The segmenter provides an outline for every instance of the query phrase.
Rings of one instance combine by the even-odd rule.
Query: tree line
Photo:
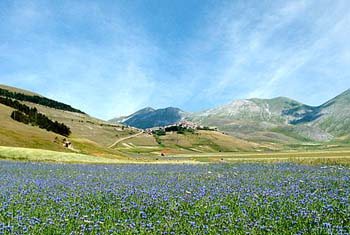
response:
[[[35,96],[26,95],[22,93],[13,92],[0,88],[0,96],[5,96],[3,97],[11,98],[22,101],[26,101],[38,104],[57,109],[68,111],[85,114],[85,113],[66,104],[53,100],[47,98],[34,95]]]
[[[14,120],[27,124],[31,124],[39,127],[40,128],[45,129],[64,136],[69,136],[71,132],[69,126],[68,128],[65,124],[50,120],[48,117],[43,114],[38,112],[38,110],[34,107],[35,108],[30,108],[29,106],[22,104],[16,100],[13,100],[9,98],[0,97],[0,103],[13,108],[17,110],[12,112],[11,117]]]

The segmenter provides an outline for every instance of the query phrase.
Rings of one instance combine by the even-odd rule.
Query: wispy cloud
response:
[[[127,114],[146,104],[155,87],[151,69],[154,65],[154,58],[157,48],[149,41],[146,33],[134,27],[129,28],[127,24],[119,16],[107,14],[97,4],[79,5],[65,1],[62,8],[48,4],[43,5],[35,1],[26,1],[24,5],[15,3],[8,10],[3,17],[8,28],[16,28],[17,34],[11,34],[13,42],[2,40],[1,59],[8,64],[6,68],[10,71],[3,71],[1,75],[4,83],[20,86],[36,91],[48,96],[71,104],[91,114],[104,118],[111,118],[116,115]],[[2,34],[5,34],[7,30],[3,30]]]
[[[322,61],[335,59],[332,53],[341,54],[348,50],[347,40],[339,35],[342,34],[349,35],[350,29],[346,26],[349,16],[350,4],[345,1],[272,1],[267,5],[255,2],[251,5],[247,3],[234,4],[225,7],[217,12],[213,12],[213,15],[218,16],[214,21],[214,27],[210,24],[205,32],[207,45],[201,47],[207,50],[222,50],[215,58],[213,65],[212,73],[209,77],[204,74],[199,74],[208,84],[205,90],[198,96],[211,97],[213,103],[223,100],[251,97],[270,97],[278,95],[293,96],[297,98],[304,96],[308,97],[309,88],[305,87],[305,80],[312,80],[316,84],[323,80],[320,73],[314,73],[312,78],[301,72],[313,67],[322,67]],[[343,89],[339,87],[331,93],[325,83],[322,89],[327,89],[331,96]],[[313,101],[303,99],[310,102],[320,102],[320,97],[315,96]],[[294,90],[285,91],[288,88],[295,88],[303,92],[298,92]],[[345,74],[349,77],[350,71],[346,68]],[[336,63],[332,65],[338,68],[339,64]],[[350,82],[344,83],[349,86]],[[340,80],[342,78],[332,78]]]
[[[193,11],[174,11],[185,7],[188,1],[178,1],[172,4],[140,4],[143,2],[95,1],[90,2],[22,0],[8,1],[0,1],[0,82],[28,89],[68,103],[93,115],[106,119],[131,113],[144,106],[178,106],[186,110],[193,111],[211,107],[237,98],[287,96],[312,104],[317,104],[350,87],[350,47],[348,41],[350,34],[350,3],[346,0],[329,1],[304,0],[274,1],[201,1]]]

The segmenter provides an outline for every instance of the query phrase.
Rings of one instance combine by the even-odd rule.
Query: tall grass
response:
[[[8,147],[0,146],[0,159],[13,160],[29,161],[52,162],[75,163],[107,163],[105,164],[112,163],[123,163],[123,161],[121,160],[105,158],[101,157],[97,157],[89,155],[73,153],[66,153],[47,150],[35,149],[26,148]]]

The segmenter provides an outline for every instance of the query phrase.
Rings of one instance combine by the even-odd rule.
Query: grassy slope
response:
[[[17,88],[13,87],[0,84],[0,88],[3,89],[13,92],[22,93],[26,95],[35,96],[40,96],[42,95],[33,92]]]
[[[161,144],[157,143],[152,135],[144,134],[121,142],[117,145],[117,149],[126,152],[145,154],[155,153],[159,155],[159,152],[163,150],[170,150],[174,153],[208,152],[212,152],[213,153],[221,151],[258,151],[259,149],[263,149],[266,147],[250,142],[246,141],[214,131],[197,131],[193,134],[189,133],[182,134],[172,133],[168,133],[164,136],[159,137]]]
[[[65,152],[70,152],[74,151],[87,154],[112,158],[124,158],[120,152],[114,149],[108,149],[107,146],[120,138],[127,136],[136,132],[134,129],[125,128],[123,131],[120,125],[113,124],[82,114],[54,109],[28,102],[21,102],[32,107],[36,107],[39,111],[43,113],[53,120],[64,123],[72,129],[72,135],[68,138],[73,144],[74,150],[63,147],[63,141],[64,137],[30,125],[26,125],[12,120],[10,116],[13,109],[0,104],[0,146],[6,146],[21,147],[51,150]],[[38,95],[38,94],[8,86],[0,85],[0,88],[29,95]],[[54,141],[57,136],[58,141]]]
[[[65,138],[64,137],[48,131],[12,120],[10,116],[13,109],[6,106],[0,104],[0,145],[5,146],[24,147],[39,148],[52,150],[59,151],[70,151],[63,147],[61,143],[54,143],[55,137],[57,136],[61,139]]]
[[[94,142],[104,147],[111,145],[114,141],[120,138],[136,133],[135,129],[127,128],[121,130],[122,126],[117,124],[113,124],[82,114],[66,111],[59,110],[46,107],[41,105],[25,102],[26,105],[31,106],[35,106],[39,111],[39,112],[43,113],[53,120],[64,123],[71,128],[72,134],[72,138],[86,139]]]
[[[178,146],[187,149],[193,149],[199,151],[205,152],[230,151],[252,151],[260,146],[259,145],[249,142],[242,140],[223,134],[219,132],[209,131],[198,131],[194,134],[187,133],[185,134],[178,134],[174,133],[161,137],[162,142],[166,146]]]
[[[65,152],[73,152],[73,150],[68,149],[63,146],[63,139],[66,137],[36,127],[18,122],[11,119],[10,115],[13,109],[0,104],[0,146],[7,146],[31,148],[51,150]],[[101,156],[111,158],[123,158],[123,155],[118,151],[114,149],[108,149],[102,144],[104,140],[108,143],[114,141],[118,137],[110,135],[106,135],[104,132],[110,131],[110,133],[115,133],[114,127],[104,127],[99,124],[91,124],[84,122],[79,122],[80,118],[76,119],[77,125],[72,125],[68,121],[67,125],[72,127],[73,133],[69,138],[73,145],[75,151],[86,154],[91,154],[97,156]],[[62,119],[56,118],[52,120],[63,121],[65,118],[71,120],[72,115],[78,115],[74,113],[65,112],[44,107],[41,108],[58,115],[61,113]],[[89,118],[82,114],[82,118],[86,118],[88,121],[93,119]],[[58,141],[54,142],[57,136]],[[93,131],[95,127],[98,131]],[[112,140],[107,141],[108,137]],[[80,133],[86,133],[85,136]],[[90,136],[92,140],[88,140]],[[75,131],[80,129],[82,131]],[[90,135],[87,134],[91,131]],[[92,125],[94,128],[90,128]],[[94,140],[98,141],[99,142],[92,141]]]

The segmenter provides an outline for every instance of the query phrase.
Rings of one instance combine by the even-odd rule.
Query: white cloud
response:
[[[2,72],[2,80],[8,84],[34,90],[47,96],[70,104],[92,115],[107,119],[111,118],[117,115],[125,115],[147,104],[153,91],[154,81],[151,68],[154,66],[158,51],[157,47],[149,39],[147,33],[138,28],[126,23],[118,13],[108,14],[95,3],[81,5],[70,2],[63,2],[61,6],[49,5],[40,5],[40,11],[36,0],[16,3],[7,13],[10,20],[6,21],[7,27],[18,29],[18,34],[9,36],[14,37],[14,41],[9,43],[2,43],[0,61],[2,57],[8,64],[8,68],[14,67],[15,72]],[[45,30],[39,29],[36,24],[40,24]],[[94,32],[90,36],[90,30]]]
[[[300,1],[273,1],[268,5],[256,3],[251,6],[245,2],[240,5],[227,6],[221,11],[214,11],[213,15],[220,17],[209,23],[208,29],[204,31],[205,36],[200,37],[208,39],[203,43],[194,43],[199,46],[193,51],[221,50],[215,60],[219,62],[213,64],[213,69],[210,76],[199,74],[199,76],[205,79],[207,84],[206,88],[200,96],[209,97],[215,102],[237,98],[256,97],[270,97],[278,95],[287,95],[298,96],[300,92],[288,90],[288,88],[295,87],[303,91],[307,98],[309,89],[303,86],[309,78],[301,72],[306,71],[311,67],[320,67],[322,62],[333,56],[332,49],[340,53],[346,48],[347,40],[337,41],[341,33],[349,35],[350,29],[346,26],[345,21],[349,24],[350,4],[345,1],[320,2],[316,1]],[[315,83],[325,80],[317,77],[321,74],[314,74]],[[336,69],[340,64],[333,64],[333,74],[336,74]],[[350,70],[344,71],[349,75]],[[322,89],[329,89],[325,85]]]
[[[173,48],[165,47],[139,19],[135,19],[134,15],[126,17],[124,9],[118,5],[97,2],[81,3],[63,0],[60,4],[31,0],[26,1],[14,1],[11,9],[1,11],[0,34],[0,60],[2,67],[0,72],[1,80],[8,84],[30,89],[48,96],[68,103],[93,115],[107,119],[115,116],[128,114],[146,106],[164,107],[169,105],[183,107],[190,110],[195,110],[220,104],[236,98],[257,97],[270,97],[278,95],[311,97],[304,86],[316,86],[325,94],[327,79],[335,76],[337,90],[350,85],[350,65],[348,40],[350,31],[349,26],[350,4],[346,1],[306,1],[300,0],[282,1],[230,1],[208,7],[207,14],[202,14],[196,32]]]

